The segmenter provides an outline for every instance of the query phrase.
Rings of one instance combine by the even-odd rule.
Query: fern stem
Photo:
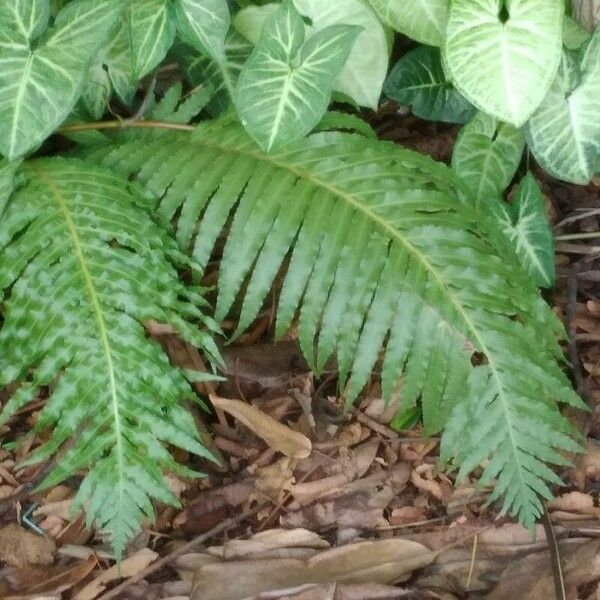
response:
[[[149,120],[122,120],[103,121],[97,122],[81,123],[65,126],[60,128],[55,132],[60,134],[93,130],[132,128],[157,128],[191,132],[196,128],[191,125],[161,121]]]

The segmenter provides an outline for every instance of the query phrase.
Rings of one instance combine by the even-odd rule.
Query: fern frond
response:
[[[503,507],[529,525],[541,512],[540,498],[549,496],[548,484],[557,480],[545,463],[562,464],[561,451],[577,449],[567,421],[560,415],[558,402],[582,405],[560,367],[561,351],[557,341],[563,329],[511,254],[503,249],[475,208],[461,198],[468,194],[448,168],[400,147],[350,134],[322,131],[278,153],[264,154],[236,123],[222,121],[200,126],[192,135],[166,132],[93,151],[89,158],[140,180],[159,201],[157,209],[166,223],[177,217],[177,240],[202,266],[207,263],[219,234],[228,226],[220,269],[217,319],[223,319],[244,289],[238,333],[253,321],[282,266],[287,269],[279,300],[276,331],[283,334],[299,309],[299,338],[306,357],[316,370],[335,352],[348,400],[353,401],[365,383],[385,346],[381,382],[388,398],[403,374],[402,400],[406,408],[421,398],[426,429],[430,433],[449,423],[445,438],[445,457],[462,465],[461,474],[469,472],[490,456],[483,480],[496,478],[498,494],[508,491]]]
[[[165,447],[169,443],[204,457],[210,456],[198,437],[192,416],[180,405],[181,400],[195,398],[183,372],[171,366],[160,346],[147,338],[143,323],[149,319],[172,324],[180,334],[215,358],[219,355],[206,328],[215,330],[215,324],[204,315],[205,304],[198,290],[180,284],[176,267],[182,256],[175,243],[152,221],[141,206],[145,202],[124,178],[74,159],[44,159],[26,163],[21,171],[22,185],[12,196],[0,224],[0,287],[5,303],[4,323],[0,331],[0,387],[16,381],[21,385],[5,406],[0,419],[2,423],[36,395],[42,385],[53,390],[36,426],[36,431],[53,427],[52,437],[35,451],[28,463],[49,459],[67,439],[73,442],[51,474],[40,485],[45,488],[89,468],[74,503],[86,506],[88,524],[94,522],[111,532],[114,549],[121,554],[126,541],[138,530],[143,517],[153,517],[152,499],[173,503],[177,502],[164,479],[165,471],[190,472],[177,464]]]

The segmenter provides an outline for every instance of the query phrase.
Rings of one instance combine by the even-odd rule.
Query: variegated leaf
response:
[[[171,13],[170,4],[167,0],[132,0],[128,15],[128,23],[130,31],[131,50],[133,61],[133,79],[139,79],[154,69],[163,59],[173,43],[175,36],[175,23]]]
[[[448,0],[369,0],[370,4],[384,22],[396,30],[422,43],[439,47],[443,41],[448,5]]]
[[[455,145],[452,158],[452,168],[473,190],[477,204],[482,207],[488,206],[502,194],[512,179],[519,164],[524,147],[524,138],[522,132],[508,124],[499,122],[493,117],[484,113],[478,113],[472,121],[462,128]]]
[[[562,0],[451,0],[443,49],[443,58],[447,73],[460,92],[479,109],[520,128],[542,102],[557,72],[561,54],[561,43],[564,6]]]
[[[539,287],[549,288],[553,286],[555,281],[554,246],[554,237],[546,213],[544,199],[538,184],[530,172],[520,182],[511,204],[502,203],[498,205],[501,209],[500,223],[504,233],[512,242],[516,253],[524,267]]]
[[[39,145],[69,114],[80,95],[85,74],[92,57],[107,37],[121,15],[121,4],[110,0],[74,0],[59,12],[52,29],[38,46],[39,37],[48,26],[49,0],[17,1],[0,2],[0,152],[10,159],[20,156]]]
[[[183,40],[197,50],[207,53],[213,59],[219,61],[225,60],[225,52],[224,48],[225,38],[229,28],[230,22],[229,10],[226,0],[175,0],[174,5],[175,20],[179,34]]]
[[[348,25],[332,25],[316,33],[305,43],[304,22],[290,0],[286,1],[272,16],[265,21],[259,41],[240,75],[236,91],[236,104],[244,127],[264,149],[269,150],[282,147],[304,136],[318,123],[325,112],[331,97],[332,86],[348,56],[360,28]]]
[[[525,131],[528,144],[533,154],[542,167],[554,176],[575,183],[586,184],[600,168],[600,24],[586,50],[581,65],[575,59],[566,53],[559,72],[545,100],[527,124]]]

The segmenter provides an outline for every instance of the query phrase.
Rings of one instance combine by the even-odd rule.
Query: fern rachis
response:
[[[259,150],[238,125],[227,120],[200,126],[194,134],[155,133],[94,151],[87,157],[138,178],[158,200],[157,210],[167,224],[177,214],[178,242],[205,266],[217,237],[232,214],[220,268],[217,319],[225,318],[241,288],[245,287],[238,332],[256,316],[288,252],[290,259],[279,302],[276,332],[286,331],[299,307],[299,340],[308,359],[317,370],[335,351],[349,401],[359,393],[385,344],[382,380],[387,397],[404,372],[403,401],[409,406],[421,396],[426,427],[430,432],[446,426],[443,449],[445,458],[455,460],[466,474],[491,455],[482,479],[498,478],[497,495],[509,490],[504,506],[529,525],[540,513],[540,496],[549,497],[548,483],[558,480],[544,462],[563,464],[559,451],[576,449],[568,422],[561,416],[556,400],[581,406],[558,364],[560,325],[496,234],[462,196],[465,192],[458,180],[443,166],[398,147],[347,134],[328,132],[315,134],[284,151],[268,155]],[[474,351],[483,357],[483,365],[471,366]]]

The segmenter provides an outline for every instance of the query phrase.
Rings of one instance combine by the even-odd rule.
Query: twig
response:
[[[544,503],[544,511],[541,520],[545,533],[551,559],[556,600],[568,600],[566,593],[564,578],[559,548],[555,533],[547,509],[546,503]]]
[[[578,286],[578,275],[581,268],[581,261],[573,265],[570,271],[567,281],[567,297],[566,314],[567,328],[569,337],[568,344],[568,353],[575,382],[578,394],[585,399],[585,386],[581,369],[576,336],[576,326],[575,321]]]
[[[98,600],[110,600],[116,598],[130,586],[144,579],[150,575],[173,561],[180,556],[192,550],[205,541],[221,533],[238,524],[247,518],[254,515],[266,507],[269,503],[263,503],[254,508],[244,512],[219,524],[210,530],[196,537],[147,567],[135,575],[126,580],[108,592],[100,596]]]
[[[81,123],[65,126],[60,128],[55,132],[60,134],[83,131],[109,129],[136,128],[154,128],[175,130],[191,132],[196,128],[191,125],[160,121],[150,120],[122,120],[117,120],[87,123]]]
[[[479,535],[475,535],[473,539],[470,567],[469,570],[466,584],[465,589],[468,591],[471,585],[475,564],[476,559],[478,539]]]

